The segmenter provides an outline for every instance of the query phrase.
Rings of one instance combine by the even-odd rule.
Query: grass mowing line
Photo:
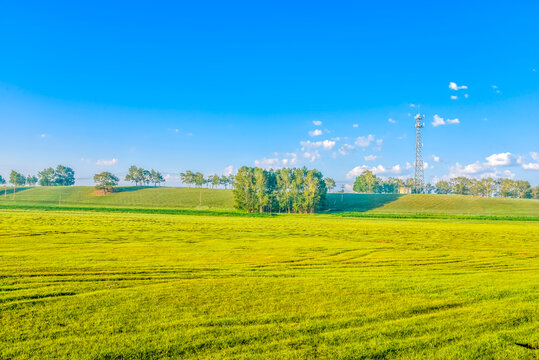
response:
[[[263,217],[286,216],[298,216],[298,214],[270,213],[246,213],[241,211],[229,210],[216,210],[178,209],[159,208],[117,207],[76,206],[68,205],[47,205],[37,204],[33,205],[21,204],[0,204],[0,209],[28,210],[51,211],[85,211],[100,212],[123,213],[157,214],[168,215],[228,216],[241,217]],[[486,215],[458,215],[448,214],[404,213],[400,214],[390,213],[385,214],[383,213],[340,212],[338,213],[320,213],[313,216],[328,215],[333,217],[354,218],[370,218],[403,219],[439,219],[462,220],[525,221],[539,221],[539,216],[508,216]]]

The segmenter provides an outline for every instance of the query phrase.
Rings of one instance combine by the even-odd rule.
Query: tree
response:
[[[141,180],[140,175],[138,169],[135,165],[133,165],[129,167],[128,172],[125,177],[125,181],[134,182],[136,187],[137,186],[138,186],[142,179]]]
[[[531,194],[533,199],[539,199],[539,185],[537,186],[536,186],[532,189]]]
[[[484,191],[484,195],[488,197],[492,197],[496,191],[497,183],[492,177],[487,177],[489,178],[484,178],[481,180],[482,186],[482,190]]]
[[[334,179],[330,178],[324,178],[324,180],[326,187],[329,192],[335,188],[336,187],[336,183]]]
[[[229,181],[228,177],[224,175],[222,175],[219,179],[219,184],[223,186],[226,190],[230,182]]]
[[[13,196],[15,196],[16,187],[19,186],[24,186],[26,182],[26,178],[24,175],[12,170],[10,174],[9,182],[13,185]]]
[[[26,183],[30,186],[34,186],[37,183],[38,179],[36,176],[28,175],[26,179]]]
[[[365,170],[359,175],[361,176],[356,177],[353,187],[353,191],[360,193],[371,193],[375,192],[376,187],[378,184],[378,180],[376,176],[370,170]]]
[[[209,179],[212,186],[212,187],[216,187],[219,186],[220,182],[220,177],[216,174],[212,175],[211,175]]]
[[[522,198],[531,198],[531,191],[532,191],[529,181],[518,180],[514,182],[514,192],[517,197]]]
[[[55,180],[55,172],[53,168],[47,168],[38,173],[38,181],[39,185],[44,186],[52,186],[56,185]]]
[[[460,177],[452,178],[450,181],[451,186],[453,194],[460,194],[462,195],[469,194],[470,190],[470,179],[465,177]]]
[[[184,173],[180,173],[180,179],[182,183],[187,184],[190,189],[191,184],[194,183],[193,178],[193,173],[189,170],[188,170]]]
[[[150,178],[152,183],[156,186],[160,185],[160,184],[165,182],[165,180],[161,173],[152,169],[150,172]]]
[[[193,175],[193,181],[194,183],[197,187],[201,187],[205,182],[204,176],[202,173],[198,172]]]
[[[54,175],[54,183],[59,186],[69,186],[74,185],[75,181],[74,173],[73,169],[70,168],[62,165],[58,165],[55,170]]]
[[[102,173],[95,174],[94,177],[94,182],[96,185],[96,189],[103,190],[104,190],[105,193],[109,192],[113,192],[115,187],[117,186],[119,181],[118,177],[117,177],[109,172],[100,172]]]
[[[450,183],[442,180],[435,184],[436,190],[434,191],[438,194],[450,194],[452,188]]]
[[[498,179],[499,188],[499,192],[500,196],[505,197],[515,197],[515,190],[514,181],[511,179]]]
[[[0,174],[0,185],[4,185],[5,189],[4,187],[4,196],[7,196],[7,190],[6,181]]]

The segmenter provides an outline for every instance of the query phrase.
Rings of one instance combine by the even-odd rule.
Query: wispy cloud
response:
[[[325,150],[331,150],[336,145],[336,141],[328,140],[327,140],[312,142],[308,140],[306,141],[301,141],[300,144],[301,144],[303,148],[322,148]]]
[[[457,118],[453,119],[449,119],[445,120],[437,114],[436,113],[433,117],[432,127],[436,127],[448,124],[460,124],[460,120]]]
[[[312,123],[316,126],[320,126],[322,125],[322,121],[316,120],[312,121]]]
[[[371,134],[367,135],[369,136],[360,136],[356,139],[355,144],[356,145],[360,147],[369,147],[374,140],[375,140],[375,136]]]
[[[440,161],[440,157],[435,155],[432,155],[433,161],[437,163]]]
[[[114,158],[113,158],[109,160],[103,159],[97,160],[96,165],[101,166],[110,166],[115,165],[118,163],[118,159]]]
[[[450,82],[449,85],[449,89],[457,91],[463,89],[468,89],[468,87],[464,85],[460,86],[459,86],[454,82]]]
[[[316,129],[312,131],[309,131],[309,135],[312,137],[319,136],[323,134],[322,130]]]
[[[285,154],[274,153],[275,157],[269,158],[265,158],[258,160],[254,160],[255,166],[261,167],[265,169],[277,169],[281,168],[295,165],[297,162],[297,153],[283,153]]]
[[[393,124],[397,123],[397,121],[391,118],[388,118],[388,122]]]

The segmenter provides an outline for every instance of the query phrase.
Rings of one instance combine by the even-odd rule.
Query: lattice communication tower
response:
[[[423,145],[422,142],[422,128],[424,127],[424,123],[421,122],[424,118],[419,112],[415,117],[416,122],[415,126],[416,130],[416,152],[413,191],[415,193],[423,193],[424,189],[424,166],[422,152]]]

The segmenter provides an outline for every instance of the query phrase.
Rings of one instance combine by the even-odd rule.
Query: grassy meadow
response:
[[[0,208],[88,208],[106,208],[155,209],[181,209],[234,211],[233,196],[231,190],[200,188],[158,187],[120,187],[117,192],[101,196],[96,195],[94,187],[84,186],[60,186],[56,187],[33,187],[19,188],[13,197],[13,188],[7,188],[7,196],[3,196],[4,190],[0,191]],[[326,207],[322,212],[331,213],[359,213],[377,215],[410,215],[421,214],[441,216],[463,215],[468,216],[534,217],[539,219],[539,200],[502,198],[487,198],[459,195],[409,195],[387,194],[348,194],[330,193],[327,198]]]
[[[76,211],[48,211],[4,209],[0,213],[0,359],[147,359],[158,358],[207,359],[538,359],[539,338],[539,223],[535,221],[478,221],[447,219],[370,219],[320,215],[255,217],[147,214]]]

